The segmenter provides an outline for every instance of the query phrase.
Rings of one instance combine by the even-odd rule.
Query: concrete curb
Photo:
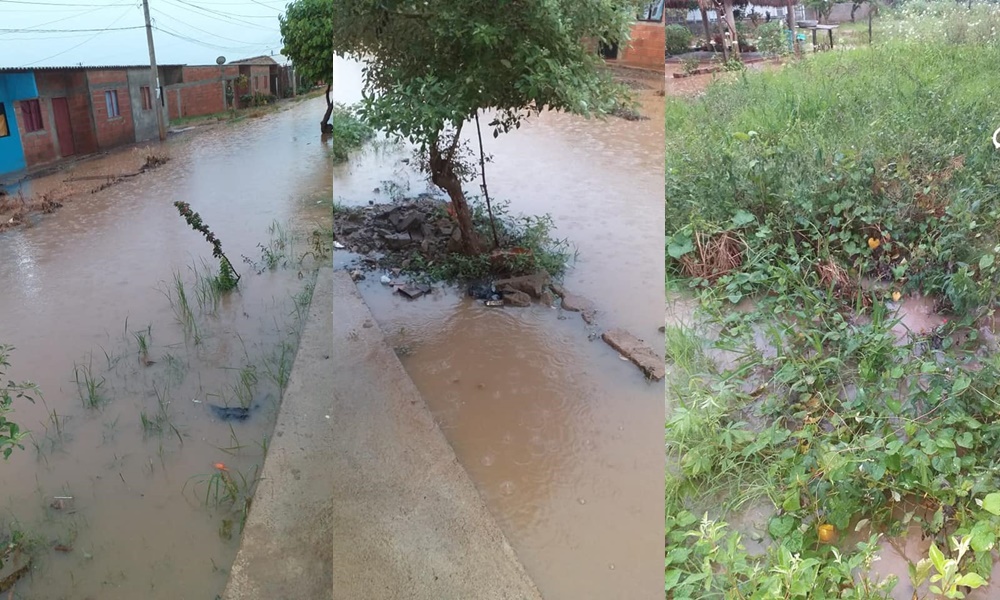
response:
[[[317,600],[329,597],[332,579],[330,490],[335,484],[335,472],[328,467],[335,449],[332,429],[326,416],[331,414],[333,381],[330,356],[330,333],[332,326],[332,267],[319,271],[309,312],[271,441],[237,556],[223,596],[224,600]]]
[[[538,600],[542,598],[432,417],[421,396],[383,336],[347,272],[333,273],[335,307],[332,359],[323,365],[330,370],[333,396],[330,424],[333,432],[331,447],[324,451],[327,476],[332,483],[329,512],[333,599],[351,600]],[[295,598],[320,598],[314,595],[300,595]]]

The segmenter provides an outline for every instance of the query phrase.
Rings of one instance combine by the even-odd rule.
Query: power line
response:
[[[202,16],[207,16],[222,21],[229,22],[230,24],[237,23],[262,29],[273,30],[272,28],[265,27],[258,24],[232,17],[225,13],[201,7],[197,5],[189,3],[184,0],[177,0],[175,1],[185,6],[181,6],[170,0],[162,0],[166,3],[184,10],[191,10],[184,7],[190,7],[198,10]]]
[[[212,49],[220,50],[241,51],[249,49],[264,48],[270,49],[278,47],[266,43],[254,44],[248,44],[238,47],[224,46],[202,41],[176,32],[169,29],[165,29],[162,25],[154,25],[153,28],[167,35],[184,41]]]
[[[82,42],[71,47],[63,51],[39,60],[28,63],[20,66],[25,67],[44,62],[67,53],[88,43],[97,37],[108,31],[113,31],[125,29],[135,29],[138,27],[118,28],[111,28],[110,25],[114,25],[128,14],[127,8],[121,15],[109,24],[109,27],[99,30],[92,36]]]
[[[131,26],[129,27],[119,27],[115,28],[111,27],[90,29],[0,29],[0,33],[29,33],[33,32],[42,33],[66,33],[89,32],[98,32],[117,31],[141,29],[145,26]]]
[[[29,28],[24,28],[24,31],[29,31],[36,30],[41,27],[55,23],[77,18],[106,8],[105,6],[100,6],[100,7],[89,10],[73,15],[38,24]]]
[[[244,44],[247,43],[242,40],[238,40],[225,37],[209,31],[199,28],[157,9],[152,9],[158,14],[164,17],[166,17],[180,24],[195,30],[223,40]]]
[[[58,3],[41,2],[22,0],[0,0],[0,4],[16,4],[42,6],[63,7],[78,7],[80,8],[95,7],[135,6],[133,3],[98,4]]]

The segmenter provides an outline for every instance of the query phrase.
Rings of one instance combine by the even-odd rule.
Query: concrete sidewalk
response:
[[[317,600],[329,598],[331,586],[331,511],[330,490],[336,483],[336,473],[330,466],[335,448],[333,433],[326,415],[331,415],[333,382],[330,352],[330,332],[332,328],[332,268],[319,271],[308,316],[275,427],[239,549],[223,598],[227,600]]]
[[[538,600],[542,599],[390,347],[347,273],[324,269],[319,273],[308,317],[238,553],[223,598],[227,600],[499,600]]]
[[[332,483],[328,532],[332,546],[332,597],[337,600],[540,600],[540,595],[432,417],[421,396],[386,341],[348,274],[342,271],[333,274],[335,306],[332,359],[323,365],[332,372],[332,446],[323,452],[328,478]],[[320,598],[316,596],[293,596],[297,598]]]

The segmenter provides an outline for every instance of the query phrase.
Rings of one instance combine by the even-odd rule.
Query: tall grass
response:
[[[744,245],[741,268],[745,273],[764,263],[797,262],[803,253],[834,262],[848,271],[875,267],[864,243],[871,237],[888,231],[907,257],[905,268],[894,262],[907,282],[927,292],[947,294],[957,308],[980,304],[985,287],[996,287],[993,280],[963,290],[961,264],[975,264],[999,242],[1000,171],[990,136],[997,126],[995,90],[1000,89],[1000,44],[953,44],[945,40],[916,42],[897,36],[879,45],[840,53],[824,53],[773,72],[745,75],[731,84],[715,84],[698,100],[667,99],[666,191],[669,270],[676,273],[684,266],[677,259],[696,248],[695,232],[711,236],[730,231]],[[770,283],[761,277],[757,290]]]

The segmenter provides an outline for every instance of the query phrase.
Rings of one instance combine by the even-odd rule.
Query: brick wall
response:
[[[90,70],[88,74],[96,131],[97,143],[100,149],[109,148],[133,142],[135,138],[132,116],[132,109],[128,86],[127,74],[125,70]],[[109,117],[107,107],[105,91],[117,91],[119,117]]]
[[[26,121],[23,117],[22,107],[27,101],[14,102],[17,113],[17,119],[26,165],[30,167],[51,162],[58,158],[58,152],[53,140],[54,124],[51,115],[50,101],[45,98],[39,98],[39,103],[42,119],[43,129],[28,133],[25,128]]]
[[[632,38],[627,46],[619,50],[619,62],[630,65],[651,68],[663,68],[665,57],[665,35],[664,24],[659,22],[637,22],[632,26],[631,33]]]
[[[88,101],[89,93],[86,73],[82,71],[36,71],[35,76],[39,93],[47,105],[42,111],[46,127],[52,131],[52,142],[55,153],[60,152],[55,130],[54,117],[51,112],[51,98],[66,98],[69,109],[75,155],[94,153],[99,149]],[[52,120],[52,128],[49,127],[49,120]]]
[[[266,95],[271,93],[270,76],[270,69],[267,65],[262,66],[250,65],[250,80],[249,85],[250,93],[257,93]],[[258,87],[255,88],[254,81],[258,77]]]

